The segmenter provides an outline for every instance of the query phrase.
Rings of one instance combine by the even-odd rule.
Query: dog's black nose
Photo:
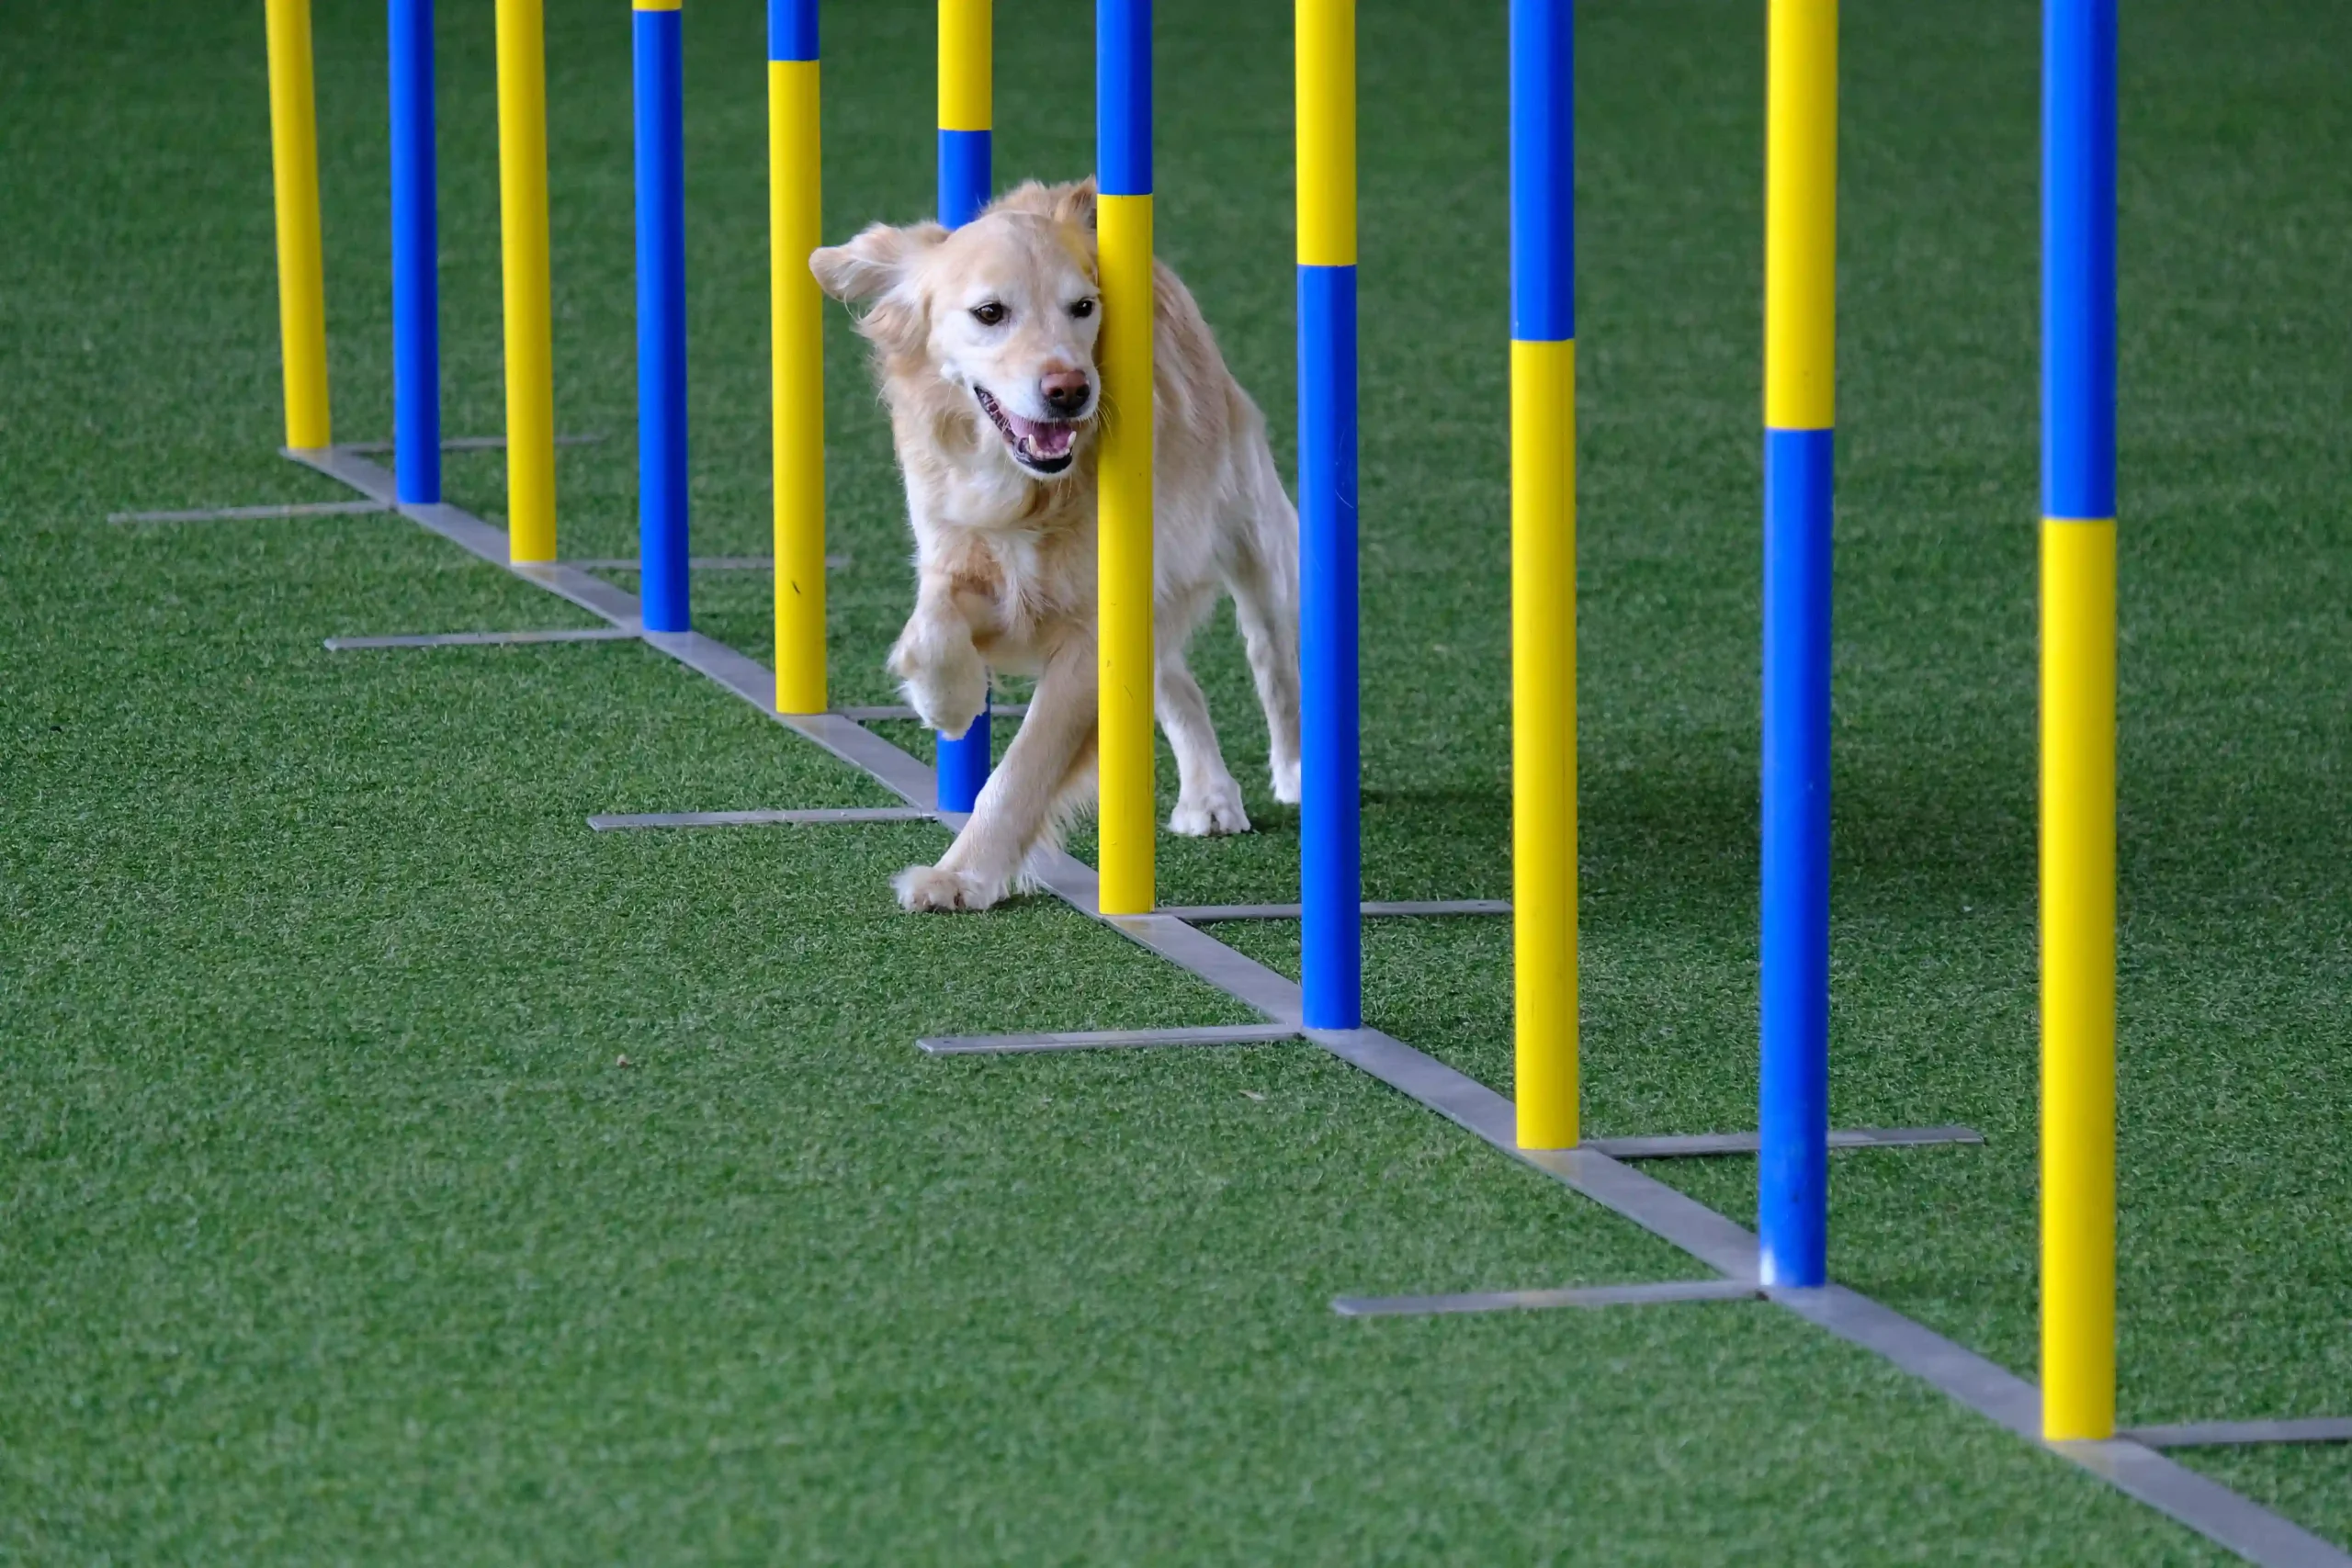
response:
[[[1044,403],[1054,415],[1063,418],[1072,418],[1085,407],[1091,391],[1089,378],[1083,372],[1067,371],[1050,374],[1041,378],[1039,385]]]

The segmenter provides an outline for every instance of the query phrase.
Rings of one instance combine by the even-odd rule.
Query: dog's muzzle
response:
[[[1044,476],[1057,475],[1071,467],[1079,425],[1076,422],[1031,421],[1007,409],[983,387],[972,388],[978,402],[1010,446],[1018,463],[1034,473]]]

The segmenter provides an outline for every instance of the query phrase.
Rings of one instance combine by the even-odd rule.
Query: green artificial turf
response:
[[[1763,1306],[1347,1323],[1327,1310],[1341,1293],[1672,1278],[1690,1261],[1336,1062],[1293,1048],[932,1062],[918,1033],[1238,1021],[1243,1011],[1047,898],[951,920],[899,914],[889,874],[937,852],[928,826],[592,836],[592,812],[862,803],[885,797],[735,699],[644,649],[615,644],[327,655],[333,634],[577,624],[581,615],[381,517],[129,528],[121,509],[342,498],[270,454],[280,438],[261,20],[254,7],[156,0],[0,10],[0,1557],[26,1561],[2205,1562],[2220,1554],[1862,1354]],[[2343,236],[2352,229],[2352,17],[2312,0],[2129,8],[2122,65],[2122,1415],[2127,1421],[2352,1412],[2351,939],[2341,760],[2352,687]],[[2029,1375],[2034,1371],[2033,546],[2037,36],[2033,6],[1849,6],[1844,31],[1833,1104],[1848,1124],[1968,1121],[1981,1147],[1838,1156],[1832,1267],[1840,1278]],[[1588,1111],[1596,1133],[1701,1131],[1753,1117],[1761,8],[1708,0],[1586,6],[1579,16],[1582,955]],[[1366,6],[1362,19],[1366,893],[1487,897],[1509,893],[1502,9]],[[1158,231],[1264,407],[1285,465],[1293,444],[1288,13],[1278,5],[1160,7]],[[617,9],[552,6],[548,44],[563,553],[624,556],[634,545],[628,39]],[[756,553],[767,539],[763,75],[761,6],[701,0],[688,9],[689,323],[698,553]],[[380,437],[390,425],[382,8],[320,0],[316,22],[336,434]],[[453,434],[501,426],[490,8],[441,9],[445,423]],[[930,8],[828,7],[827,231],[930,205]],[[888,444],[845,324],[829,338],[836,694],[890,700],[879,664],[909,599]],[[1367,933],[1372,1021],[1508,1090],[1508,932],[1501,921],[1387,922]],[[1261,831],[1245,841],[1161,840],[1171,903],[1291,897],[1295,815],[1267,795],[1263,743],[1227,615],[1195,660]],[[1000,7],[1001,176],[1081,172],[1092,154],[1081,6]],[[2190,1461],[2338,1540],[2352,1540],[2352,1455],[2332,1450],[2190,1455]],[[704,629],[764,658],[769,611],[758,574],[695,584]],[[1736,1216],[1753,1202],[1738,1161],[1653,1169]],[[503,511],[496,453],[451,454],[451,497],[489,517]],[[1295,929],[1218,928],[1283,967]]]

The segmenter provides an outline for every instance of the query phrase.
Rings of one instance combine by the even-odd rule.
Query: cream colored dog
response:
[[[981,712],[992,669],[1037,678],[1026,718],[962,831],[938,864],[908,868],[895,881],[907,909],[986,909],[1018,885],[1024,863],[1093,793],[1097,706],[1095,445],[1101,410],[1095,349],[1101,325],[1092,182],[1065,186],[1022,186],[954,232],[935,223],[875,227],[809,257],[815,278],[836,299],[867,305],[858,326],[871,341],[905,481],[918,570],[917,603],[888,660],[922,719],[947,736],[961,736]],[[1180,790],[1169,828],[1188,836],[1246,832],[1250,825],[1184,649],[1222,588],[1233,595],[1270,737],[1273,795],[1285,804],[1299,800],[1296,517],[1275,468],[1260,412],[1232,378],[1190,292],[1163,265],[1155,268],[1155,566],[1156,713],[1177,757]]]

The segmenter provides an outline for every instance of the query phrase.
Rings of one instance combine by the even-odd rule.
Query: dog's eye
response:
[[[987,301],[972,309],[970,314],[983,326],[993,326],[1001,323],[1006,319],[1007,311],[1003,305],[995,301]]]
[[[1095,301],[1091,298],[1081,298],[1069,306],[1069,313],[1073,318],[1081,319],[1089,317],[1094,312]]]

